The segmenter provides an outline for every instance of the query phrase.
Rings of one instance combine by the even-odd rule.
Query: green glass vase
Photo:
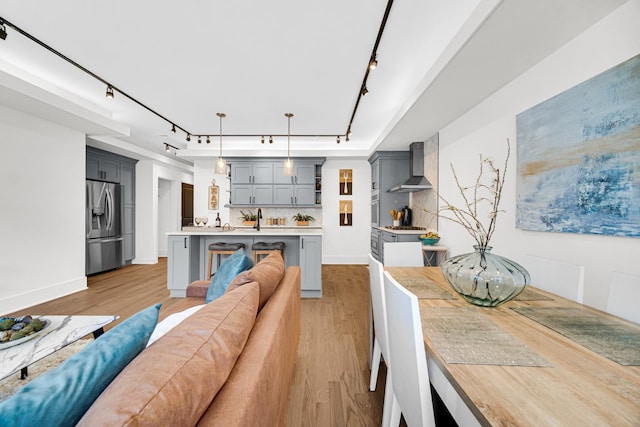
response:
[[[530,275],[524,267],[517,263],[504,257],[490,253],[493,247],[489,246],[483,247],[475,245],[474,252],[456,256],[449,259],[442,263],[441,268],[445,278],[452,288],[466,300],[471,303],[479,306],[494,307],[504,303],[514,298],[522,292],[530,282]]]

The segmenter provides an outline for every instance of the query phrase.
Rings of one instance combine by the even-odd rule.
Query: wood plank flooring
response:
[[[323,297],[319,299],[303,299],[301,312],[302,322],[300,342],[294,382],[290,394],[286,426],[377,426],[381,424],[385,368],[381,365],[376,392],[368,392],[369,375],[368,360],[368,271],[365,265],[323,265]],[[170,297],[166,285],[166,258],[160,258],[157,265],[133,265],[109,272],[89,277],[87,290],[10,314],[116,314],[120,316],[120,321],[157,302],[162,302],[164,309],[178,300]],[[113,322],[106,330],[119,322]]]

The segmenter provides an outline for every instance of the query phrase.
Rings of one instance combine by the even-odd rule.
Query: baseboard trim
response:
[[[38,289],[33,289],[27,292],[10,296],[4,298],[0,298],[0,313],[11,313],[29,307],[78,292],[87,289],[87,277],[83,276],[78,278],[64,282],[42,287]],[[34,313],[37,314],[47,314],[45,313]]]

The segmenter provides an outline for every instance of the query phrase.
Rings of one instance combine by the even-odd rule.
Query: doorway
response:
[[[193,225],[194,221],[193,210],[193,199],[194,187],[192,184],[182,183],[181,194],[181,224],[183,227],[186,226]]]

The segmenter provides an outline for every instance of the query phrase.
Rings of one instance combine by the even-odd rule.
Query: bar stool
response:
[[[270,254],[273,250],[279,250],[284,260],[285,242],[257,242],[252,245],[253,257],[256,264],[260,261],[262,255],[266,255]]]
[[[208,272],[208,278],[210,279],[214,274],[212,271],[212,263],[213,255],[216,254],[217,256],[217,268],[219,268],[221,261],[221,255],[230,255],[240,249],[245,249],[245,243],[234,243],[216,242],[209,245]]]

